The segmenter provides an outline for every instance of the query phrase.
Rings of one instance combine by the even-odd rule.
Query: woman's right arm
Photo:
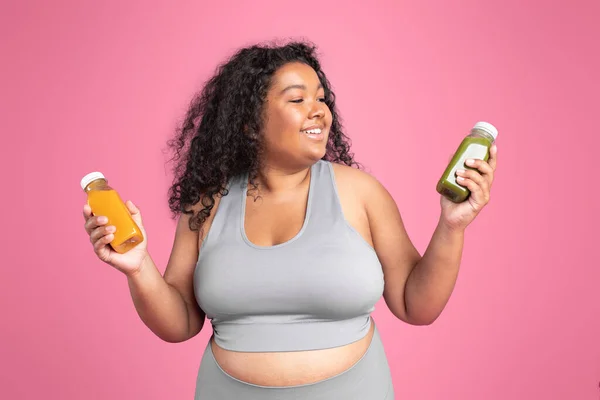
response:
[[[199,255],[198,246],[199,241],[198,232],[190,231],[188,223],[190,216],[186,214],[182,214],[178,222],[171,254],[163,278],[149,254],[146,257],[137,271],[127,275],[127,279],[134,305],[140,317],[147,327],[159,337],[168,342],[181,342],[189,339],[201,332],[205,319],[205,315],[196,302],[193,287],[193,278],[195,266]]]
[[[145,237],[143,241],[125,254],[117,254],[109,244],[114,237],[115,227],[107,225],[108,219],[103,215],[94,216],[88,204],[84,205],[83,215],[85,220],[85,230],[89,235],[94,251],[100,260],[113,267],[126,275],[134,304],[139,316],[149,329],[166,342],[181,342],[195,336],[202,328],[206,316],[196,303],[193,288],[193,274],[198,257],[199,233],[189,229],[189,215],[183,213],[178,222],[172,251],[163,278],[157,268],[147,250],[147,237],[139,210],[131,201],[127,201],[126,206]]]

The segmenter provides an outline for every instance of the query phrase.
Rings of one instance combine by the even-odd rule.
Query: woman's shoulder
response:
[[[366,195],[373,194],[374,190],[376,192],[384,189],[380,182],[370,173],[358,168],[335,162],[331,162],[332,167],[337,186],[340,187],[351,188],[354,192]]]

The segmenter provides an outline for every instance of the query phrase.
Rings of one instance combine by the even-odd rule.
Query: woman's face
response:
[[[332,114],[325,102],[324,90],[316,73],[310,66],[297,62],[283,65],[273,76],[271,86],[268,92],[264,110],[263,136],[265,143],[265,163],[270,166],[275,166],[279,168],[292,169],[306,168],[321,159],[325,154],[332,118]]]

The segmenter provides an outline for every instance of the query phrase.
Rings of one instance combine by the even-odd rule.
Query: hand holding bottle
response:
[[[139,209],[130,201],[124,203],[117,192],[109,185],[104,175],[98,172],[92,172],[84,177],[81,182],[82,189],[86,192],[88,201],[83,210],[86,231],[90,237],[95,252],[99,259],[126,274],[133,274],[139,271],[144,260],[147,256],[147,249],[146,234],[142,224],[142,219]]]
[[[447,226],[453,229],[464,229],[469,225],[490,200],[490,192],[497,163],[497,148],[495,142],[498,132],[494,126],[486,122],[478,122],[473,128],[468,136],[463,139],[439,181],[436,188],[441,195],[442,221]]]
[[[459,184],[470,190],[470,194],[466,200],[460,203],[456,203],[441,195],[442,217],[446,225],[452,228],[463,229],[467,227],[490,201],[490,192],[493,181],[497,163],[497,148],[494,144],[490,149],[489,159],[486,161],[479,159],[467,160],[466,164],[469,168],[456,171],[458,185]]]
[[[110,246],[110,242],[114,239],[114,234],[116,229],[114,225],[108,225],[108,217],[102,215],[96,216],[92,214],[91,207],[86,204],[83,209],[83,214],[85,221],[85,229],[89,236],[95,252],[99,259],[127,275],[134,274],[139,271],[143,261],[147,256],[147,243],[146,239],[130,250],[125,253],[121,254],[117,252]],[[145,239],[146,233],[143,226],[140,210],[130,201],[126,201],[126,205],[130,213],[132,218],[137,224]]]

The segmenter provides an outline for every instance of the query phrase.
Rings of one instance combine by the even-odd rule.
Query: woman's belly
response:
[[[235,352],[221,348],[211,339],[211,348],[217,363],[226,373],[239,380],[256,385],[277,387],[298,385],[318,382],[344,372],[358,362],[368,349],[372,339],[375,327],[373,320],[369,331],[365,337],[357,341],[344,346],[328,349],[307,351],[268,353]]]

